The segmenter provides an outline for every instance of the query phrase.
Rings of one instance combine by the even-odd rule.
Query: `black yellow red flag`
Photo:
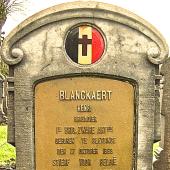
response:
[[[103,37],[101,33],[95,28],[91,26],[86,25],[82,25],[82,26],[77,27],[70,31],[66,39],[66,43],[65,45],[66,51],[69,57],[76,63],[83,65],[93,64],[94,63],[100,59],[104,51],[105,46]]]

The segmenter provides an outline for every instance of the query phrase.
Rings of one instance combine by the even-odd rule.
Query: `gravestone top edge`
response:
[[[164,62],[167,58],[169,53],[169,48],[164,38],[159,31],[155,28],[149,23],[140,17],[127,10],[120,7],[104,3],[91,1],[77,1],[75,2],[65,3],[51,7],[37,13],[27,19],[20,24],[6,37],[3,43],[2,48],[1,55],[4,61],[9,65],[13,65],[17,64],[21,61],[24,56],[23,50],[19,49],[11,49],[14,44],[32,31],[53,22],[55,22],[72,18],[86,18],[84,17],[92,18],[96,18],[113,21],[114,22],[118,22],[122,24],[132,28],[140,32],[151,39],[157,44],[158,48],[152,48],[152,44],[150,49],[147,53],[148,58],[152,64],[160,64]],[[107,16],[103,16],[104,13]]]

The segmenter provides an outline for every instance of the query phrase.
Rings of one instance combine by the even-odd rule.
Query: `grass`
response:
[[[159,147],[159,142],[155,143],[154,142],[153,148],[154,153]]]
[[[6,166],[10,166],[14,164],[15,164],[16,156],[15,149],[16,148],[11,145],[7,143],[7,126],[0,126],[0,167]]]

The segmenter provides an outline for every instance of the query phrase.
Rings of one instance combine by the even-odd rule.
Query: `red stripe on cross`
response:
[[[104,44],[104,40],[100,32],[98,32],[94,27],[92,30],[92,63],[94,63],[100,59],[104,51],[105,46]]]

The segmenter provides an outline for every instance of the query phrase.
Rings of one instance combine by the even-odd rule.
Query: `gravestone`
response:
[[[3,124],[5,120],[4,119],[3,105],[3,86],[4,78],[1,74],[0,76],[0,125],[2,122]]]
[[[4,77],[1,73],[0,75],[0,124],[6,124],[7,122],[7,95],[6,91],[7,83],[5,76]]]
[[[169,58],[165,64],[164,63],[161,69],[161,73],[164,77],[164,90],[163,97],[162,108],[162,112],[165,118],[164,117],[165,121],[164,125],[165,127],[165,133],[163,141],[164,145],[163,149],[159,156],[158,163],[156,164],[156,168],[159,170],[161,168],[165,170],[169,170],[170,168],[170,106],[169,108],[170,98],[170,80],[169,71],[170,61]]]
[[[139,17],[128,11],[116,6],[91,1],[89,2],[76,2],[55,6],[41,12],[29,18],[12,31],[3,43],[2,54],[3,59],[9,66],[8,88],[9,100],[8,116],[10,117],[8,137],[8,141],[16,146],[17,156],[17,162],[16,166],[17,170],[76,169],[101,169],[152,170],[152,146],[155,141],[160,140],[160,133],[159,129],[160,121],[160,109],[158,100],[159,96],[159,84],[160,80],[159,69],[159,65],[164,62],[168,55],[168,47],[164,39],[159,32],[148,23]]]

